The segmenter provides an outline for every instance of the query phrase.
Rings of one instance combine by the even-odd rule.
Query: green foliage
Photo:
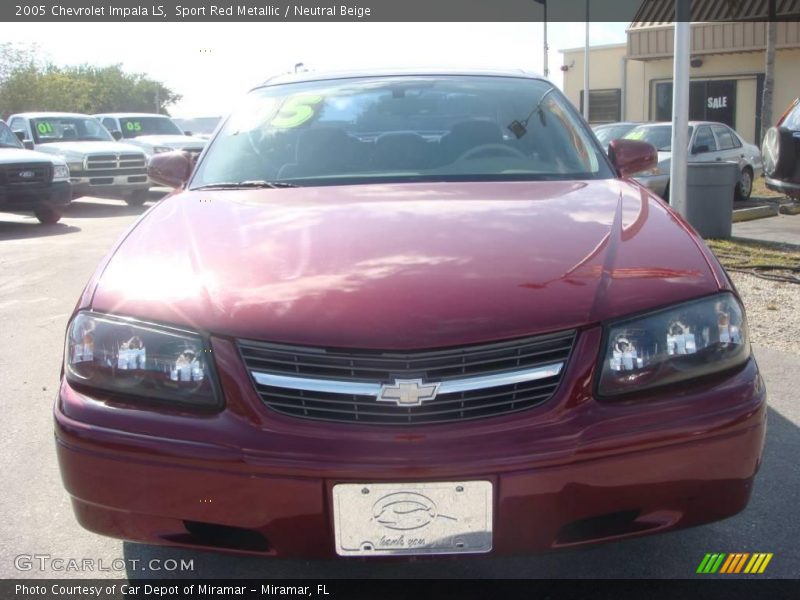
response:
[[[92,114],[102,112],[157,112],[168,115],[167,108],[182,97],[157,81],[150,79],[143,74],[124,73],[120,64],[102,67],[87,65],[61,67],[38,61],[34,48],[0,44],[0,119],[14,113],[32,111],[62,111]]]

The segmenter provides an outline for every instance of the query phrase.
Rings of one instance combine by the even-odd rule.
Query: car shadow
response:
[[[59,222],[59,223],[48,225],[41,224],[32,215],[30,221],[21,222],[17,221],[3,221],[0,213],[0,241],[11,240],[17,240],[41,237],[46,237],[74,233],[81,231],[79,227]]]
[[[85,196],[74,200],[63,209],[63,216],[67,218],[103,218],[138,215],[143,213],[162,198],[165,194],[155,194],[151,193],[146,202],[139,206],[130,206],[121,199],[108,199]]]
[[[699,527],[653,536],[601,544],[580,549],[560,550],[540,554],[504,557],[431,557],[408,559],[388,559],[290,560],[230,555],[124,542],[123,552],[126,559],[136,559],[136,563],[127,561],[129,578],[245,578],[266,580],[271,578],[318,579],[361,578],[692,578],[706,552],[773,552],[774,557],[764,577],[796,577],[800,551],[797,542],[800,527],[794,503],[787,497],[800,487],[800,471],[795,464],[800,447],[800,429],[771,407],[768,414],[768,434],[763,460],[749,505],[743,512],[729,519]],[[148,566],[166,565],[169,559],[176,561],[191,561],[192,568],[187,571],[148,570]]]

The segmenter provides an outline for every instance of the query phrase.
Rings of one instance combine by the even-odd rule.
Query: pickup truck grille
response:
[[[103,154],[89,155],[86,159],[86,167],[88,171],[101,170],[123,170],[136,169],[143,170],[146,166],[146,159],[144,154],[140,153],[121,153],[117,154]]]
[[[382,425],[414,425],[451,422],[502,415],[534,407],[548,400],[556,390],[560,382],[575,340],[575,330],[511,341],[429,351],[391,352],[312,348],[239,340],[238,346],[245,365],[252,377],[258,394],[266,406],[281,414],[317,420]],[[382,399],[384,386],[391,388],[395,400],[407,381],[428,388],[438,384],[438,394],[415,405]]]
[[[51,164],[37,163],[28,164],[24,163],[0,166],[0,184],[12,186],[18,186],[22,187],[36,185],[49,184],[52,180],[53,172],[53,168]]]

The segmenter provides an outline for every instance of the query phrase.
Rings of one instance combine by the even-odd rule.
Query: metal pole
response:
[[[544,13],[543,17],[544,35],[544,49],[543,72],[543,76],[547,79],[549,75],[548,60],[548,42],[547,19],[547,0],[543,0],[543,9]]]
[[[670,179],[670,203],[677,212],[685,217],[687,213],[687,173],[688,151],[690,43],[690,0],[675,0],[675,15],[672,122]]]
[[[586,20],[585,27],[584,69],[584,78],[583,87],[584,91],[583,106],[583,117],[588,123],[589,119],[589,53],[590,35],[589,31],[590,27],[589,18],[589,0],[586,0],[585,5],[585,16]]]

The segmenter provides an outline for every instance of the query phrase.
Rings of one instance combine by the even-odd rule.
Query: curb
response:
[[[757,207],[734,210],[732,217],[732,222],[739,222],[752,220],[777,216],[779,213],[777,206],[762,206]]]
[[[796,215],[800,214],[800,204],[782,204],[779,209],[781,214],[790,215]]]

